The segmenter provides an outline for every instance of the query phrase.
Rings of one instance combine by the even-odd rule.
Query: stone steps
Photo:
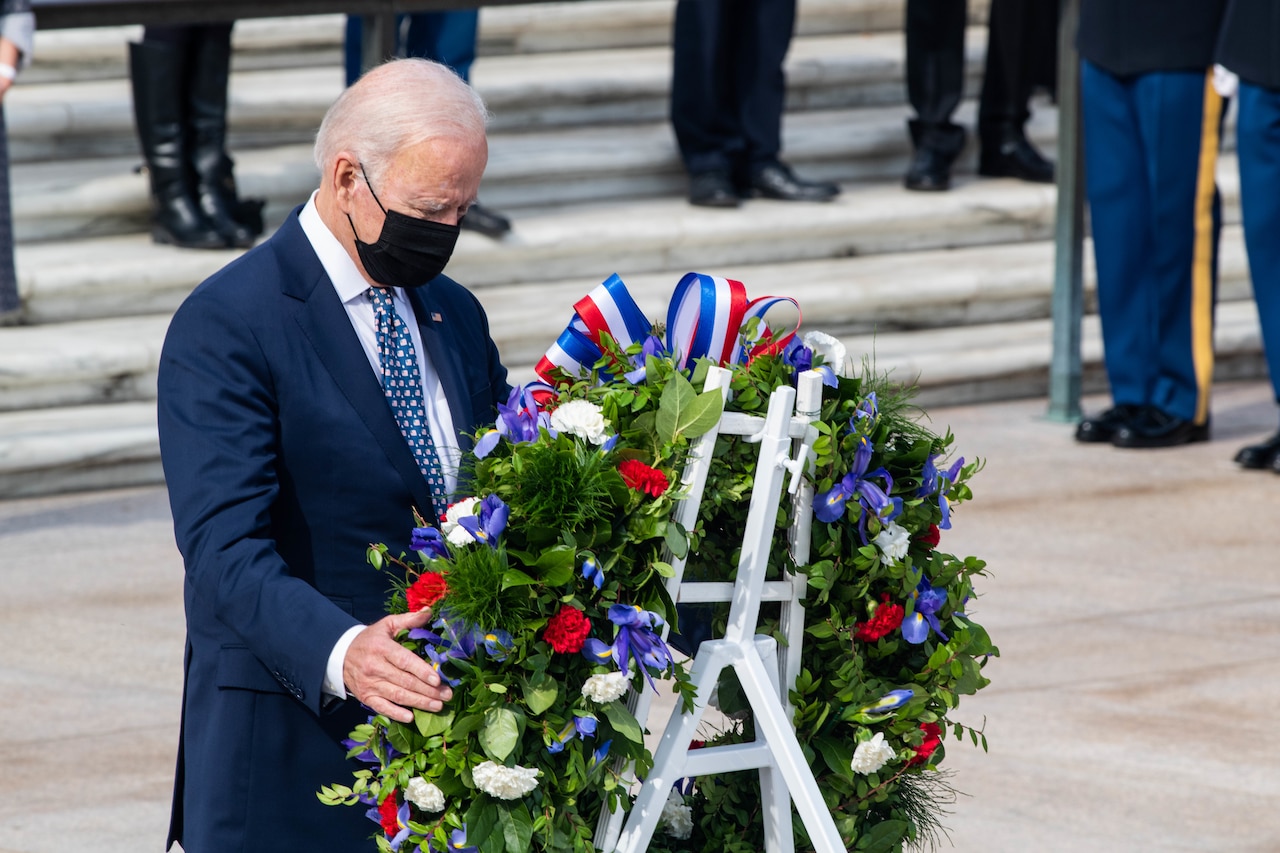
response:
[[[619,200],[682,197],[687,182],[666,123],[649,122],[626,128],[587,126],[519,133],[494,133],[490,141],[490,160],[481,194],[486,203],[515,216],[518,229],[524,213],[583,204],[598,205]],[[27,162],[13,172],[15,232],[20,243],[57,241],[146,231],[149,212],[147,177],[138,171],[138,155]],[[788,119],[784,132],[786,156],[805,176],[838,181],[845,184],[896,183],[911,153],[903,128],[909,112],[902,104],[798,113]],[[237,180],[242,194],[268,199],[267,220],[277,224],[294,206],[306,200],[318,181],[308,142],[237,151]],[[1039,144],[1053,148],[1057,113],[1049,106],[1039,109],[1029,131]],[[972,174],[976,155],[961,159],[956,174]],[[971,117],[975,105],[968,101],[958,113],[963,120]],[[627,144],[618,144],[623,132]]]
[[[163,482],[152,400],[0,412],[0,500],[68,491]],[[1044,394],[1051,352],[1051,323],[1041,319],[930,330],[926,343],[918,331],[848,336],[843,339],[855,359],[867,354],[875,369],[903,382],[918,379],[920,392],[915,402],[925,407]],[[1251,302],[1239,301],[1219,306],[1215,340],[1218,363],[1214,378],[1221,380],[1258,376],[1263,369],[1256,311]],[[1082,348],[1087,392],[1102,388],[1101,343],[1095,315],[1085,319]],[[530,376],[528,366],[513,369],[514,381]]]
[[[932,353],[946,336],[981,328],[986,350],[1007,353],[986,369],[970,359],[984,398],[1018,396],[1001,383],[1045,367],[1040,351],[1027,351],[1021,334],[1002,330],[1047,319],[1052,290],[1052,246],[1035,242],[739,266],[730,269],[694,268],[743,280],[751,296],[788,295],[797,299],[804,313],[804,329],[820,329],[847,339],[856,360],[871,352],[888,357],[893,366],[914,349],[906,366],[929,365],[920,375],[921,386],[937,389],[954,381],[958,369],[935,370]],[[15,412],[45,408],[154,400],[157,362],[170,314],[166,312],[51,323],[7,329],[0,337],[0,411]],[[596,279],[574,278],[546,282],[497,285],[477,290],[489,313],[492,335],[517,381],[532,380],[532,366],[564,327],[576,300],[611,271]],[[1239,226],[1231,226],[1224,235],[1221,263],[1220,306],[1253,308]],[[641,309],[653,320],[661,320],[678,277],[664,271],[633,275],[619,269]],[[1092,303],[1093,281],[1090,269],[1085,290]],[[773,321],[780,326],[792,321],[784,314]],[[885,341],[898,342],[885,350]]]
[[[585,126],[666,122],[672,57],[666,44],[611,50],[578,50],[573,52],[499,55],[476,62],[471,79],[493,113],[491,130],[496,134]],[[128,79],[102,76],[87,80],[61,77],[42,82],[27,81],[5,97],[11,158],[16,162],[110,156],[138,156]],[[787,60],[788,108],[791,112],[895,104],[904,101],[902,33],[845,33],[795,39]],[[234,154],[257,146],[309,142],[325,110],[342,90],[343,73],[336,57],[334,63],[234,71],[229,91],[230,146]],[[970,78],[977,81],[985,48],[985,29],[972,28],[968,40]]]
[[[494,114],[483,201],[513,216],[514,232],[499,241],[464,232],[448,272],[474,290],[489,310],[494,335],[517,382],[533,378],[532,365],[568,321],[573,301],[616,271],[649,316],[660,319],[678,277],[690,269],[743,280],[751,295],[790,294],[805,308],[805,327],[840,335],[857,361],[865,355],[900,380],[919,380],[924,405],[1044,393],[1048,366],[1055,188],[973,177],[973,149],[959,161],[954,191],[938,194],[905,193],[899,183],[909,155],[903,77],[902,0],[803,0],[788,63],[789,98],[783,155],[805,176],[838,180],[845,191],[834,203],[815,205],[750,201],[737,211],[701,210],[684,202],[685,181],[666,116],[671,64],[669,0],[585,0],[482,9],[481,55],[472,76]],[[154,405],[156,363],[169,316],[194,285],[240,253],[187,251],[152,244],[147,233],[147,194],[134,132],[124,44],[139,28],[39,33],[37,65],[7,97],[19,273],[28,325],[0,330],[0,498],[160,481]],[[341,15],[238,22],[231,96],[231,144],[242,194],[267,198],[271,226],[306,199],[316,181],[309,142],[324,110],[341,89]],[[1221,377],[1260,373],[1260,348],[1239,227],[1224,232],[1218,337]],[[1030,133],[1051,154],[1056,140],[1056,110],[1037,101]],[[1087,383],[1096,390],[1101,378],[1096,316],[1085,325]],[[1236,164],[1229,154],[1219,170],[1229,223],[1238,221]],[[968,36],[970,94],[979,83],[986,31],[978,26]],[[973,100],[964,103],[957,120],[973,127]],[[975,2],[970,15],[980,25],[987,3]]]

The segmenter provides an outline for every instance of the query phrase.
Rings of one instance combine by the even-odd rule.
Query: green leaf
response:
[[[673,521],[667,524],[665,535],[665,542],[672,555],[679,559],[684,559],[688,554],[688,537],[684,527]]]
[[[480,731],[479,741],[486,754],[497,763],[502,763],[514,751],[519,739],[518,722],[514,713],[504,708],[497,708],[486,711],[484,728]]]
[[[661,561],[654,561],[650,566],[659,576],[666,578],[671,578],[675,576],[675,570],[673,566],[668,563]]]
[[[517,569],[512,569],[508,568],[503,574],[502,587],[503,591],[518,586],[523,586],[534,585],[538,583],[536,579]]]
[[[532,820],[526,808],[521,802],[509,808],[501,808],[499,812],[499,820],[502,830],[507,853],[526,853],[530,850],[533,830]]]
[[[909,824],[901,820],[885,820],[878,823],[873,824],[859,836],[855,849],[861,853],[889,853],[895,849],[905,836],[909,828]]]
[[[714,390],[698,394],[691,383],[681,373],[674,373],[663,389],[656,418],[656,427],[659,438],[665,443],[675,443],[678,437],[689,439],[702,435],[714,427],[719,420],[723,407],[723,400],[720,392]]]
[[[574,549],[564,545],[557,545],[541,553],[538,558],[536,565],[543,584],[550,587],[562,586],[568,584],[573,578],[576,553]]]
[[[602,707],[605,714],[616,733],[629,740],[639,744],[643,744],[643,733],[639,724],[635,718],[620,700],[616,700]]]
[[[453,711],[433,713],[418,709],[414,709],[414,720],[419,732],[426,737],[441,735],[447,732],[453,721],[454,715]]]
[[[554,704],[559,694],[559,685],[555,680],[544,673],[538,673],[532,680],[525,682],[524,696],[526,704],[530,712],[535,715],[540,715]]]

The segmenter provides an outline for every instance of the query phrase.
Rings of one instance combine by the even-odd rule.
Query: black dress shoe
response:
[[[983,144],[979,160],[978,174],[989,177],[1010,177],[1033,183],[1055,183],[1054,164],[1042,156],[1031,144],[1021,132],[1007,135],[998,141]]]
[[[497,212],[483,206],[477,202],[471,205],[459,224],[461,228],[474,231],[493,238],[499,238],[511,230],[511,224],[508,218]]]
[[[824,202],[835,198],[840,192],[839,186],[831,182],[815,181],[806,181],[795,176],[789,167],[781,163],[770,163],[755,171],[750,178],[749,187],[752,196],[778,200]]]
[[[736,208],[740,206],[741,199],[728,173],[720,170],[693,173],[690,177],[689,204],[696,206],[719,208]]]
[[[1155,407],[1145,407],[1141,416],[1133,422],[1120,426],[1111,438],[1113,446],[1123,448],[1160,448],[1177,446],[1190,443],[1207,441],[1209,437],[1209,423],[1196,424],[1192,421],[1170,415]]]
[[[1280,471],[1276,466],[1280,463],[1280,431],[1261,443],[1244,447],[1236,454],[1233,460],[1245,469],[1271,469]]]
[[[1142,407],[1134,405],[1122,404],[1107,410],[1096,416],[1083,418],[1077,425],[1075,437],[1078,442],[1087,443],[1097,443],[1110,442],[1120,427],[1131,423],[1141,415]]]
[[[950,189],[951,167],[955,156],[928,146],[922,146],[915,149],[912,160],[904,177],[904,185],[907,189],[915,191],[944,191]]]

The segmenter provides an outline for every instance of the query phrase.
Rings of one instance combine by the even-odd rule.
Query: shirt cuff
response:
[[[329,656],[322,688],[324,694],[340,699],[347,699],[347,693],[343,677],[343,667],[347,651],[357,635],[365,629],[365,625],[355,625],[343,634],[336,643]]]

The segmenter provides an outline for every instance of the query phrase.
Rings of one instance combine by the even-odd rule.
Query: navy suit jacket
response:
[[[179,841],[186,852],[373,849],[368,836],[377,829],[360,807],[323,807],[315,796],[321,784],[349,782],[352,768],[340,741],[369,714],[353,699],[325,702],[321,690],[328,655],[346,629],[382,617],[390,580],[365,562],[368,545],[385,541],[395,553],[407,550],[415,506],[427,518],[434,516],[429,490],[400,431],[343,306],[301,227],[296,209],[276,234],[197,287],[173,317],[160,360],[157,421],[178,546],[184,558],[187,638],[182,729],[169,842]],[[466,289],[442,275],[410,294],[427,354],[440,376],[455,427],[464,438],[491,418],[510,390],[480,304]]]

